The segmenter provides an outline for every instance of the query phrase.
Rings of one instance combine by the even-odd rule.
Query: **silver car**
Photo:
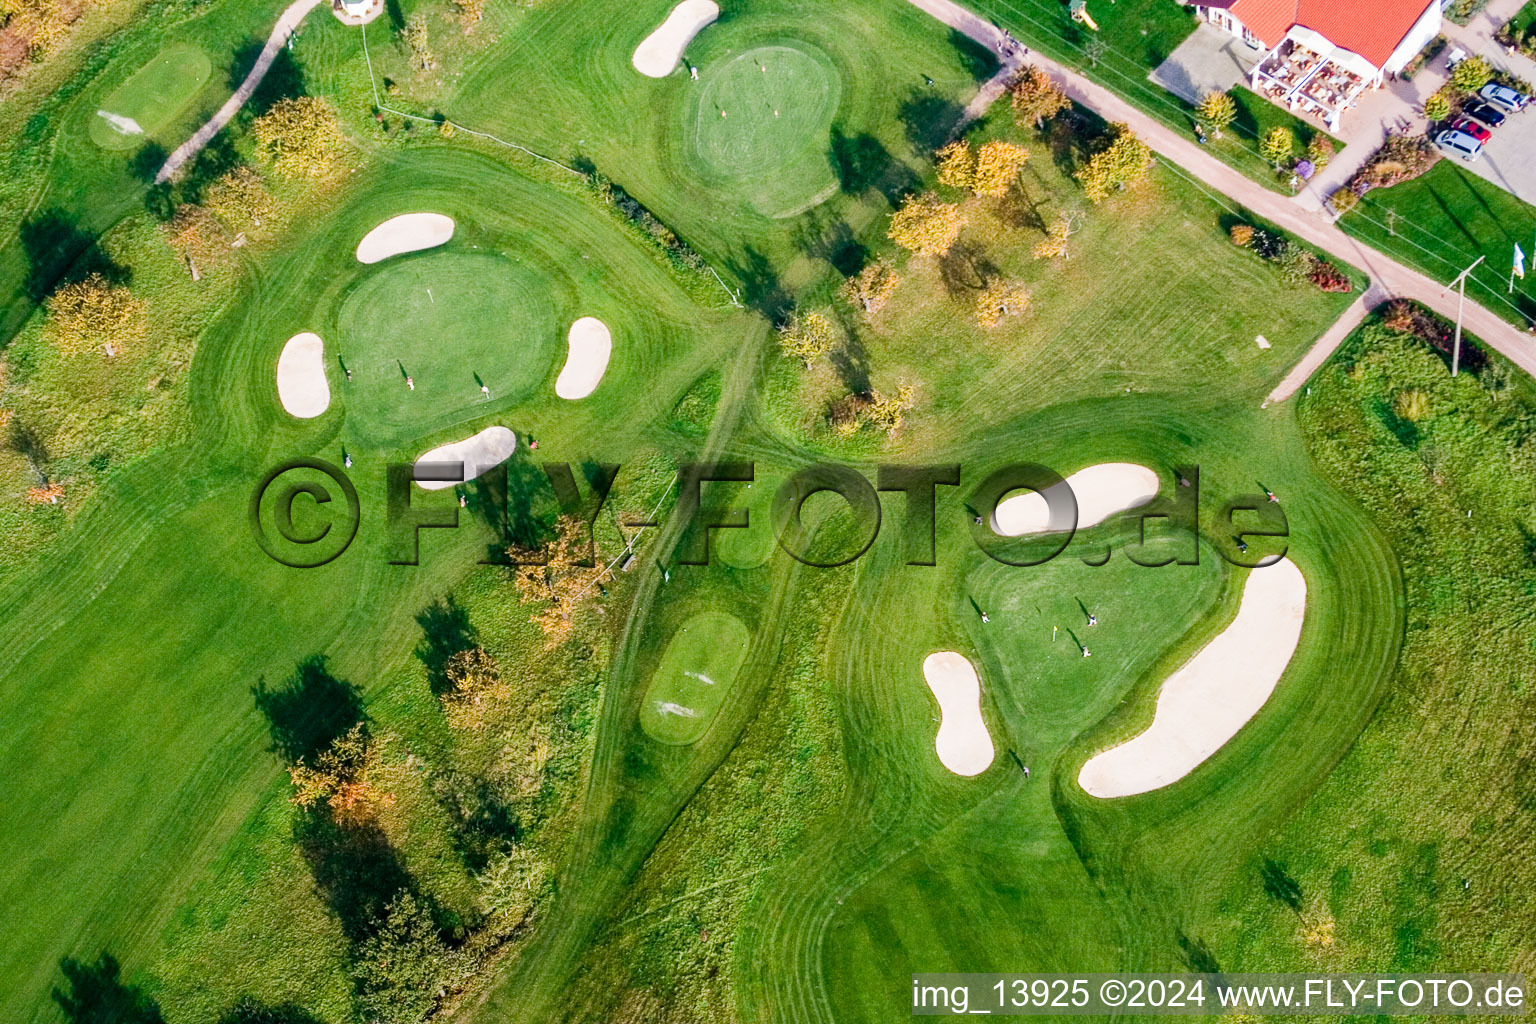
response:
[[[1509,87],[1493,83],[1489,83],[1484,85],[1478,93],[1479,97],[1510,113],[1518,111],[1529,101],[1528,97]]]
[[[1480,158],[1483,144],[1470,134],[1459,130],[1449,129],[1441,132],[1435,137],[1435,143],[1441,150],[1459,157],[1466,162],[1474,162]]]

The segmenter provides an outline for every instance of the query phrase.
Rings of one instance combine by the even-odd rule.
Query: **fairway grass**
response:
[[[749,194],[756,209],[774,218],[799,212],[830,194],[837,184],[828,156],[831,123],[840,103],[839,71],[826,54],[803,42],[783,41],[713,58],[701,69],[701,87],[689,93],[684,131],[702,177]]]
[[[687,620],[669,642],[647,688],[639,720],[646,734],[659,742],[674,745],[693,744],[705,734],[728,697],[745,658],[750,637],[747,627],[736,617],[722,612],[703,612]]]
[[[504,256],[489,253],[439,252],[390,263],[367,275],[346,297],[337,319],[338,353],[354,376],[347,395],[349,424],[359,436],[372,442],[389,442],[428,432],[459,421],[485,403],[479,382],[483,381],[497,400],[517,402],[531,397],[554,370],[559,332],[557,302],[533,268]]]
[[[212,71],[212,64],[206,52],[192,45],[174,45],[166,48],[104,99],[100,110],[136,123],[142,133],[126,132],[116,129],[108,118],[96,114],[89,130],[91,139],[101,148],[112,151],[136,149],[152,138],[186,108],[208,80]]]

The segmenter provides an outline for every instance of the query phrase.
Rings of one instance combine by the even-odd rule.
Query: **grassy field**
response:
[[[167,327],[130,366],[82,375],[91,410],[60,414],[71,376],[26,308],[12,316],[7,365],[24,414],[75,430],[63,469],[91,473],[94,491],[0,583],[0,773],[0,897],[12,925],[0,940],[0,1017],[57,1021],[51,988],[81,971],[152,1000],[168,1023],[226,1020],[243,997],[296,1022],[361,1020],[382,922],[402,892],[428,906],[428,936],[448,951],[446,1016],[464,1020],[878,1021],[906,1011],[904,974],[915,969],[1238,969],[1305,962],[1313,947],[1262,895],[1265,857],[1285,858],[1310,894],[1334,866],[1306,844],[1349,827],[1317,793],[1370,791],[1374,815],[1422,791],[1429,820],[1452,786],[1466,794],[1443,841],[1515,827],[1518,791],[1486,825],[1462,814],[1489,780],[1457,777],[1428,786],[1389,755],[1414,739],[1395,688],[1422,679],[1411,657],[1454,648],[1454,626],[1420,638],[1416,627],[1458,596],[1386,505],[1403,460],[1351,470],[1344,438],[1380,377],[1328,370],[1302,413],[1260,399],[1353,299],[1296,285],[1227,240],[1224,211],[1168,170],[1099,208],[1073,182],[1092,119],[1066,119],[1038,138],[1002,115],[974,135],[1024,144],[1031,158],[1008,200],[965,199],[970,222],[951,259],[905,262],[895,297],[871,318],[835,308],[844,343],[808,373],[777,350],[769,321],[794,306],[827,306],[843,274],[890,250],[884,217],[905,191],[932,183],[929,156],[990,64],[909,4],[762,0],[705,30],[687,52],[702,76],[640,77],[629,56],[671,3],[494,4],[470,36],[440,2],[401,3],[366,32],[385,102],[473,126],[613,179],[744,297],[736,310],[714,277],[663,251],[667,237],[562,169],[500,145],[376,112],[357,33],[319,11],[295,44],[287,84],[332,99],[350,136],[343,171],[328,189],[280,185],[290,213],[196,285],[163,243],[127,154],[104,153],[89,137],[93,112],[168,45],[198,46],[213,58],[213,90],[276,7],[217,3],[127,31],[0,151],[19,171],[0,191],[0,209],[60,209],[60,223],[0,252],[0,286],[23,297],[48,248],[59,274],[77,270],[63,225],[123,267]],[[1267,486],[1280,494],[1311,599],[1301,645],[1270,703],[1231,743],[1179,785],[1128,800],[1094,801],[1074,785],[1080,764],[1144,716],[1162,680],[1229,619],[1237,596],[1224,503]],[[976,551],[967,504],[990,471],[1019,460],[1070,471],[1112,460],[1151,466],[1173,495],[1178,467],[1199,465],[1202,511],[1195,534],[1118,519],[1083,533],[1050,565],[1007,568]],[[935,566],[904,564],[901,495],[883,497],[884,528],[861,560],[832,570],[796,563],[767,531],[773,491],[789,471],[818,460],[964,467],[961,486],[938,488]],[[598,558],[638,553],[573,614],[570,640],[550,642],[522,600],[540,579],[478,564],[515,528],[547,531],[557,507],[540,463],[570,462],[582,498],[614,463],[618,483],[595,527]],[[1384,856],[1334,913],[1377,953],[1392,939],[1413,966],[1521,965],[1515,925],[1479,946],[1476,916],[1420,912],[1424,873],[1398,816]],[[338,460],[351,453],[362,513],[356,542],[328,566],[296,571],[266,559],[249,534],[250,491],[270,468],[299,456]],[[510,525],[498,523],[490,483],[468,487],[459,530],[422,530],[414,566],[386,522],[385,466],[495,423],[542,441],[508,465]],[[293,806],[286,769],[359,723],[378,744],[377,777],[392,797],[362,827]],[[938,763],[924,656],[959,650],[977,666],[997,759],[980,777],[959,779]],[[713,565],[679,565],[670,497],[680,461],[754,460],[754,486],[708,485],[707,501],[748,507],[754,530],[715,532]],[[326,338],[333,407],[308,422],[280,412],[272,372],[284,341],[309,328]],[[608,322],[616,344],[602,387],[579,404],[553,397],[567,325],[580,314]],[[359,267],[356,240],[388,216],[420,209],[453,215],[459,231],[443,249]],[[917,397],[896,435],[828,430],[832,401],[907,382]],[[479,645],[498,662],[506,689],[470,727],[453,720],[450,656]],[[1123,4],[1104,13],[1106,38],[1144,65],[1188,28],[1172,4],[1136,22]],[[975,293],[997,277],[1029,287],[1031,311],[989,332],[975,323]],[[826,495],[806,505],[819,550],[857,549],[856,531]],[[424,14],[438,66],[413,70],[391,32]],[[1075,213],[1069,260],[1031,258],[1048,222]],[[1485,859],[1490,901],[1522,902],[1518,863]],[[1474,458],[1477,430],[1446,415],[1441,426],[1454,460]],[[1416,886],[1390,921],[1368,902],[1399,874]],[[1199,563],[1146,569],[1129,555],[1181,544]],[[1460,727],[1452,673],[1442,669],[1446,759]],[[1451,399],[1421,361],[1405,369],[1436,411]],[[1489,664],[1515,656],[1515,613],[1489,650]],[[414,494],[414,509],[459,514],[452,494]],[[127,434],[146,392],[164,420]],[[202,94],[161,130],[169,139],[194,122]],[[1077,654],[1087,608],[1097,615],[1091,660]],[[234,159],[254,159],[242,124],[230,140]],[[1514,525],[1523,476],[1500,491]],[[1458,586],[1497,570],[1478,560]],[[1496,401],[1523,409],[1523,384]]]
[[[1507,290],[1514,246],[1518,244],[1528,257],[1536,244],[1536,209],[1448,160],[1441,160],[1427,173],[1411,181],[1385,189],[1372,190],[1339,224],[1345,231],[1435,279],[1448,282],[1480,256],[1487,258],[1468,281],[1468,295],[1523,327],[1536,319],[1536,298],[1532,294],[1531,278],[1515,280],[1513,294]]]

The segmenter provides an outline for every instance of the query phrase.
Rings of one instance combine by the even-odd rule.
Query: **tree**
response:
[[[485,712],[495,705],[504,702],[510,694],[510,689],[502,678],[495,658],[480,645],[451,654],[443,670],[450,687],[440,696],[449,724],[457,728],[480,728],[484,723]]]
[[[201,260],[207,263],[219,261],[228,255],[229,240],[221,223],[207,208],[196,204],[185,204],[178,207],[172,218],[162,226],[168,244],[184,260]]]
[[[1334,155],[1334,147],[1332,141],[1321,132],[1316,132],[1309,140],[1306,147],[1306,158],[1312,163],[1315,170],[1320,170],[1326,167]]]
[[[937,178],[940,183],[952,187],[969,190],[974,187],[976,167],[976,155],[966,141],[954,141],[937,151]]]
[[[974,174],[973,190],[980,196],[999,197],[1006,195],[1017,179],[1020,169],[1029,157],[1028,151],[1016,144],[1000,140],[993,140],[982,145],[977,155]]]
[[[949,252],[967,221],[966,216],[957,204],[945,203],[933,192],[908,197],[892,216],[887,236],[898,244],[919,256],[939,256]]]
[[[1047,229],[1046,237],[1033,248],[1032,255],[1034,259],[1042,259],[1069,258],[1068,241],[1077,228],[1075,216],[1069,214],[1057,218]]]
[[[1099,63],[1108,52],[1108,45],[1095,36],[1083,46],[1084,57],[1089,61],[1091,67],[1097,67]]]
[[[1029,308],[1031,300],[1029,291],[1021,284],[998,279],[990,283],[977,298],[976,315],[978,322],[984,328],[994,328],[1005,318],[1022,314]]]
[[[1431,122],[1444,121],[1450,116],[1451,102],[1446,90],[1442,88],[1425,99],[1423,106],[1426,118]]]
[[[213,182],[204,190],[203,205],[234,231],[241,232],[261,225],[277,211],[277,205],[263,178],[248,166],[242,165],[229,171]]]
[[[1474,56],[1465,59],[1458,63],[1451,75],[1450,84],[1459,90],[1469,93],[1476,92],[1491,80],[1493,68],[1485,58]]]
[[[344,138],[334,108],[325,100],[308,96],[280,100],[254,123],[253,132],[259,144],[268,154],[279,172],[293,176],[319,178],[336,168],[342,153]]]
[[[363,821],[370,817],[376,809],[393,803],[393,796],[380,785],[384,773],[380,748],[373,741],[364,723],[359,722],[317,755],[312,764],[300,759],[288,769],[294,790],[293,803],[306,809],[324,805],[337,821]]]
[[[879,312],[886,304],[902,280],[896,272],[894,265],[888,258],[881,258],[868,264],[857,274],[846,281],[843,290],[849,301],[858,305],[865,315],[872,315]]]
[[[1196,120],[1216,138],[1220,138],[1223,131],[1234,121],[1236,114],[1236,105],[1230,94],[1224,91],[1215,91],[1204,94],[1196,109]]]
[[[558,646],[573,635],[575,612],[580,603],[601,594],[600,583],[607,575],[606,566],[590,563],[590,549],[584,539],[585,527],[575,516],[563,516],[557,521],[555,538],[536,550],[513,546],[508,552],[518,565],[514,573],[514,582],[522,602],[539,606],[529,618],[544,631],[548,648]]]
[[[903,382],[898,385],[895,395],[887,396],[878,391],[873,391],[865,411],[871,423],[893,436],[899,431],[904,421],[904,415],[915,406],[916,398],[915,388],[911,383]]]
[[[72,355],[82,353],[100,345],[110,357],[123,348],[140,342],[147,336],[149,323],[145,303],[126,288],[112,285],[99,274],[92,274],[84,280],[63,286],[47,300],[48,319],[45,334],[61,352]]]
[[[1070,102],[1057,84],[1041,69],[1034,65],[1023,65],[1010,82],[1008,88],[1016,120],[1021,125],[1032,125],[1038,129],[1044,122],[1069,106]]]
[[[1110,126],[1110,143],[1093,156],[1084,168],[1075,174],[1091,202],[1096,204],[1102,202],[1114,193],[1142,181],[1149,172],[1152,162],[1152,153],[1149,147],[1133,133],[1127,124],[1115,123]]]
[[[1293,131],[1285,126],[1275,126],[1265,133],[1260,142],[1260,154],[1278,170],[1292,157],[1295,147],[1295,136]]]
[[[426,1018],[450,987],[463,979],[466,965],[462,954],[449,948],[440,935],[428,908],[406,889],[395,895],[357,949],[355,969],[359,988],[358,1000],[364,1018],[377,1024],[418,1024]]]
[[[824,313],[818,311],[807,313],[795,312],[779,330],[779,343],[786,356],[801,359],[808,370],[815,360],[827,354],[837,340],[837,330],[831,319]]]
[[[453,5],[460,21],[467,33],[472,31],[474,26],[482,20],[484,15],[485,0],[453,0]]]
[[[425,14],[420,11],[411,15],[397,33],[398,39],[407,51],[413,68],[419,71],[425,71],[434,68],[437,62],[430,49],[429,29]]]

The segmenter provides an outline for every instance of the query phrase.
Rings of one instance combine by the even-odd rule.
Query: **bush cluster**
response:
[[[1352,282],[1342,270],[1297,243],[1286,239],[1276,232],[1246,224],[1237,224],[1230,229],[1229,236],[1234,244],[1251,250],[1262,259],[1274,263],[1284,277],[1292,283],[1308,282],[1324,292],[1348,293],[1353,290]]]
[[[588,176],[588,184],[604,203],[614,209],[663,250],[671,262],[680,267],[691,271],[702,272],[706,266],[704,258],[642,204],[616,183],[599,172],[593,171]]]
[[[1349,182],[1349,188],[1360,196],[1375,188],[1384,188],[1415,178],[1429,170],[1439,158],[1439,152],[1427,136],[1410,136],[1392,135]]]

